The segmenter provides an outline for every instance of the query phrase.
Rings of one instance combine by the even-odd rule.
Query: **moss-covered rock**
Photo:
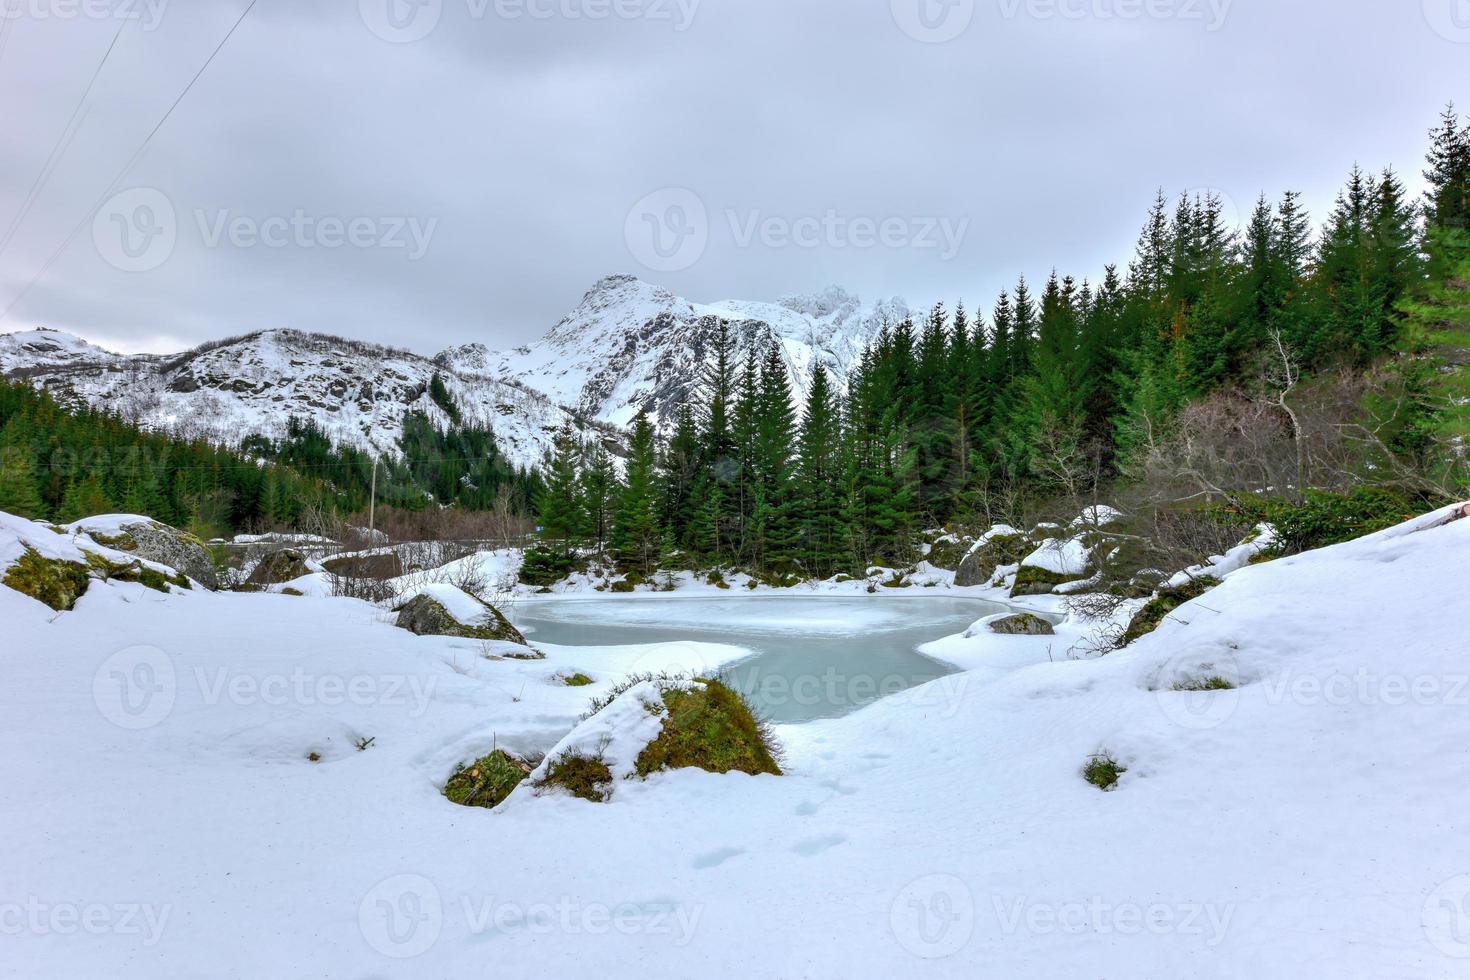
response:
[[[956,571],[970,550],[970,543],[951,535],[946,535],[932,542],[924,558],[931,566],[949,571]]]
[[[398,615],[395,625],[418,635],[440,635],[485,640],[495,640],[525,644],[525,638],[498,610],[483,601],[464,593],[467,598],[472,599],[483,609],[483,614],[473,622],[461,622],[444,605],[427,593],[421,593],[395,609]]]
[[[579,687],[588,686],[594,683],[592,678],[582,673],[578,672],[561,678],[563,685],[570,687]]]
[[[1219,580],[1211,576],[1198,576],[1179,586],[1161,588],[1155,596],[1134,615],[1121,639],[1120,645],[1125,646],[1155,630],[1169,614],[1182,605],[1202,595],[1220,584]]]
[[[455,804],[491,808],[502,802],[531,771],[530,765],[499,749],[456,771],[444,788],[444,796]]]
[[[740,694],[718,680],[708,680],[689,687],[670,687],[661,693],[667,712],[659,736],[640,752],[635,762],[635,770],[640,777],[665,769],[695,767],[718,773],[733,771],[781,775],[773,742],[768,730],[756,717]]]
[[[90,568],[84,563],[44,557],[28,545],[23,555],[7,569],[3,581],[4,585],[33,598],[58,611],[71,610],[80,596],[85,593],[91,579]]]
[[[999,566],[1019,563],[1032,549],[1033,545],[1024,534],[993,533],[962,558],[956,570],[955,584],[962,587],[988,584]]]
[[[1024,635],[1033,636],[1054,635],[1054,628],[1049,622],[1037,616],[1027,613],[1020,613],[989,622],[989,629],[994,633],[1005,635]]]
[[[1087,574],[1068,575],[1037,566],[1022,564],[1017,571],[1010,596],[1017,597],[1052,594],[1058,586],[1088,578]]]
[[[86,531],[98,543],[108,548],[134,555],[142,559],[173,568],[210,589],[217,589],[220,584],[214,555],[204,541],[189,533],[151,519],[141,518],[135,521],[119,524],[113,533],[91,530],[85,520],[71,526]]]
[[[246,580],[246,585],[266,586],[294,580],[310,573],[305,557],[301,552],[288,548],[268,554],[255,566]]]

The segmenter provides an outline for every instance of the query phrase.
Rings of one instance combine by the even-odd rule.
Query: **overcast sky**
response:
[[[102,194],[246,5],[247,0],[141,0],[117,13],[111,0],[2,0],[11,15],[0,38],[0,233],[2,240],[121,22],[129,16],[71,139],[0,257],[0,331],[52,325],[123,350],[176,350],[211,337],[282,326],[342,333],[426,352],[469,341],[509,347],[538,338],[603,274],[632,272],[695,300],[772,299],[837,283],[866,298],[899,294],[915,305],[960,298],[988,309],[1003,284],[1051,270],[1096,278],[1105,261],[1126,261],[1153,190],[1217,189],[1244,211],[1260,191],[1302,190],[1319,216],[1352,164],[1395,167],[1418,189],[1426,131],[1447,99],[1470,105],[1470,0],[735,0],[261,0],[112,194]]]

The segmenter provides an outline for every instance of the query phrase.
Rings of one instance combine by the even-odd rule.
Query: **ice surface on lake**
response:
[[[751,650],[751,656],[723,670],[722,677],[747,693],[765,716],[778,723],[796,723],[842,715],[870,702],[954,672],[952,667],[916,652],[919,645],[962,631],[980,616],[1005,610],[998,604],[969,599],[914,597],[742,597],[689,599],[655,596],[522,602],[514,609],[513,621],[536,645],[611,646],[694,639],[741,646]]]

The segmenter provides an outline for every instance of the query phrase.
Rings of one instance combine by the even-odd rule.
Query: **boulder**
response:
[[[428,587],[396,609],[398,615],[395,625],[418,635],[437,635],[502,641],[525,645],[525,637],[493,606],[452,586],[434,585]]]
[[[256,565],[246,580],[246,584],[252,586],[266,586],[294,580],[310,573],[305,556],[297,550],[287,548],[267,555]]]
[[[145,517],[138,516],[120,518],[91,518],[68,525],[68,530],[81,530],[106,547],[175,569],[210,590],[216,590],[220,585],[213,556],[203,541],[189,533]]]
[[[1025,612],[1000,618],[989,623],[989,629],[995,633],[1005,635],[1047,636],[1055,634],[1051,624],[1037,616]]]
[[[405,570],[398,554],[393,551],[343,555],[323,560],[321,564],[327,572],[351,578],[387,579],[402,576]]]
[[[987,532],[973,547],[960,563],[956,572],[955,585],[963,587],[988,584],[999,566],[1018,563],[1032,547],[1024,534],[1002,525],[997,525]]]
[[[1093,573],[1090,565],[1091,557],[1085,544],[1077,538],[1047,540],[1038,548],[1023,558],[1017,571],[1011,594],[1014,597],[1052,594],[1059,586],[1089,578]]]

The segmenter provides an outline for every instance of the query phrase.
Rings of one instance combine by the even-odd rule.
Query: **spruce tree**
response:
[[[811,575],[825,579],[835,572],[847,553],[842,514],[842,433],[838,404],[825,369],[820,363],[816,366],[806,402],[798,450],[796,489],[801,535],[799,558]]]
[[[563,428],[557,435],[554,448],[545,463],[546,487],[537,499],[538,537],[552,551],[564,557],[571,557],[587,537],[587,508],[582,496],[582,486],[578,471],[578,445],[570,428]]]
[[[626,479],[622,488],[613,524],[612,539],[619,563],[625,568],[648,576],[655,570],[663,540],[658,514],[659,507],[656,466],[656,438],[646,412],[640,411],[633,423],[626,466]]]

